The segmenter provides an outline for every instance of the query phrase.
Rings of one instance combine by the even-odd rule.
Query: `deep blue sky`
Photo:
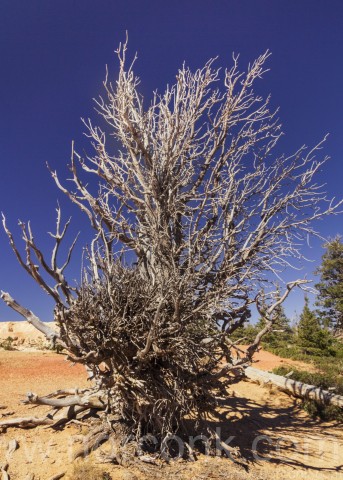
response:
[[[80,117],[95,116],[91,99],[100,93],[106,63],[115,74],[116,68],[114,51],[128,29],[130,52],[138,51],[137,70],[142,80],[142,92],[148,93],[173,81],[177,69],[185,61],[193,68],[200,67],[208,58],[219,55],[218,66],[230,65],[232,52],[241,53],[241,68],[268,48],[273,54],[268,65],[271,70],[259,86],[260,93],[272,92],[272,104],[279,107],[285,135],[281,147],[289,154],[304,143],[312,145],[329,132],[330,136],[324,151],[332,157],[320,180],[325,182],[330,196],[341,196],[343,175],[343,0],[172,0],[98,0],[39,0],[2,0],[0,7],[0,133],[0,210],[5,212],[12,231],[19,234],[16,225],[18,219],[31,219],[33,229],[44,248],[47,244],[46,231],[53,229],[56,200],[60,199],[65,215],[74,215],[73,231],[87,232],[79,214],[61,195],[53,183],[45,166],[46,161],[59,170],[62,179],[66,174],[66,165],[69,161],[71,140],[79,147],[85,144]],[[46,321],[52,318],[52,302],[17,264],[2,230],[0,236],[0,288],[11,293],[19,302],[32,309]],[[321,223],[319,229],[325,237],[343,233],[341,217],[331,217]],[[304,265],[303,274],[311,276],[323,252],[320,241],[315,241],[306,253],[314,262]],[[302,308],[303,296],[300,292],[287,302],[287,313],[291,316]],[[20,318],[0,302],[0,321]],[[71,276],[79,279],[79,269],[75,267]]]

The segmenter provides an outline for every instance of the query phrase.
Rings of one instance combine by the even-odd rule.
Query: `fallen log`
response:
[[[343,396],[338,395],[313,385],[309,385],[286,377],[275,374],[252,367],[246,367],[245,372],[246,378],[266,384],[273,384],[282,390],[292,394],[296,397],[311,399],[323,404],[331,404],[343,408]]]

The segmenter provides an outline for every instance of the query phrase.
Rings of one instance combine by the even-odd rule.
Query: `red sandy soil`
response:
[[[341,427],[332,423],[321,423],[310,419],[304,411],[300,409],[297,401],[281,392],[245,381],[232,386],[229,391],[229,398],[219,407],[217,418],[213,419],[213,426],[220,428],[221,436],[224,440],[234,435],[229,445],[238,446],[248,465],[247,470],[224,457],[209,457],[201,454],[195,463],[177,462],[163,468],[147,467],[143,470],[136,466],[125,468],[113,465],[102,465],[96,452],[86,459],[77,461],[76,465],[96,464],[103,471],[109,472],[113,480],[174,479],[194,480],[217,479],[241,480],[245,479],[272,480],[343,479],[343,433]],[[0,417],[9,414],[9,419],[18,416],[42,416],[47,407],[35,407],[19,404],[29,390],[42,395],[61,388],[83,387],[87,385],[85,370],[79,365],[72,366],[65,361],[65,357],[50,352],[0,351],[0,407]],[[71,460],[72,452],[82,444],[83,434],[87,433],[87,426],[71,425],[60,431],[54,431],[48,427],[38,427],[34,429],[10,429],[0,435],[0,463],[9,462],[8,471],[11,480],[49,480],[52,476],[66,471],[65,479],[73,479]],[[257,354],[255,367],[270,370],[276,366],[289,364],[300,366],[300,362],[285,360],[263,351]],[[8,443],[15,438],[20,446],[11,456],[6,455]],[[252,456],[254,440],[258,456]],[[84,480],[90,480],[94,478],[83,476]]]
[[[293,367],[301,370],[310,371],[315,371],[315,367],[307,363],[295,360],[289,359],[284,359],[272,353],[265,351],[261,349],[261,350],[256,353],[254,357],[254,362],[253,366],[262,370],[271,371],[275,368],[280,366],[287,367]]]

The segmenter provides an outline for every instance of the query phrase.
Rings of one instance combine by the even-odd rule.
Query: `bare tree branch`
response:
[[[45,335],[45,337],[49,340],[54,344],[57,340],[61,346],[65,347],[65,344],[61,341],[59,337],[59,333],[51,328],[45,323],[43,322],[35,315],[29,310],[23,307],[16,302],[8,293],[1,291],[1,297],[7,305],[21,315],[31,324],[38,330]]]

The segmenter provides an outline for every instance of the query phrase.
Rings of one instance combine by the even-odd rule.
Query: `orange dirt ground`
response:
[[[75,464],[86,464],[93,463],[110,474],[113,480],[160,479],[190,479],[194,480],[219,479],[241,480],[245,479],[268,480],[343,479],[343,433],[340,425],[316,422],[300,409],[296,400],[281,392],[252,383],[243,381],[231,387],[228,400],[223,402],[218,411],[218,417],[213,420],[213,427],[220,428],[221,437],[224,441],[233,435],[230,446],[238,446],[247,463],[244,467],[224,457],[208,457],[200,454],[197,463],[175,462],[162,468],[146,466],[144,470],[137,466],[126,468],[113,465],[101,465],[97,450],[84,460],[80,459]],[[33,407],[19,403],[29,390],[42,395],[61,388],[83,387],[88,384],[82,366],[70,366],[61,355],[43,351],[0,351],[0,408],[0,416],[40,416],[46,411],[46,407]],[[11,480],[49,480],[55,475],[66,471],[65,480],[73,478],[71,460],[73,451],[82,445],[82,434],[87,433],[87,427],[82,425],[70,425],[63,430],[55,431],[48,427],[38,427],[34,429],[10,429],[0,435],[0,464],[9,463],[8,472]],[[259,352],[255,366],[268,371],[278,365],[305,366],[298,362],[281,359],[267,352]],[[20,447],[11,454],[7,453],[8,442],[16,438]],[[253,456],[254,445],[256,452]]]

